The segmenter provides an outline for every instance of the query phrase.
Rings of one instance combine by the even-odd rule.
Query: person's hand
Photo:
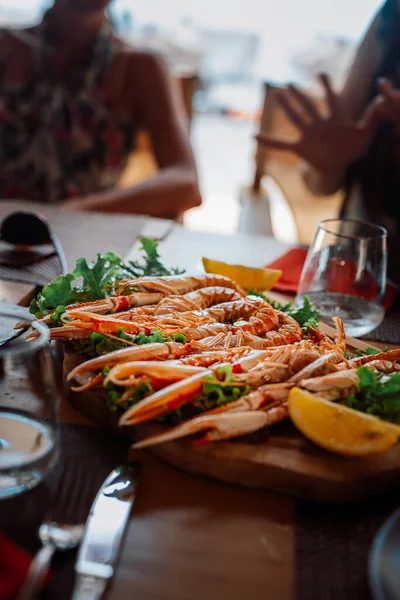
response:
[[[340,100],[333,90],[327,75],[323,74],[319,77],[324,88],[328,111],[328,115],[322,115],[312,100],[291,84],[287,89],[277,91],[277,100],[292,123],[299,129],[300,138],[296,141],[266,135],[261,133],[257,136],[258,141],[265,146],[275,149],[294,152],[320,172],[325,173],[339,171],[358,159],[365,153],[368,147],[375,124],[374,116],[369,110],[359,122],[354,121],[346,112],[341,105]]]
[[[369,109],[369,121],[389,121],[395,126],[396,130],[400,131],[400,91],[394,89],[389,81],[385,79],[381,79],[378,84],[379,94],[372,104]]]

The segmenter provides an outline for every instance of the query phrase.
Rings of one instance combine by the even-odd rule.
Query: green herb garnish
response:
[[[212,375],[207,376],[203,384],[202,394],[197,403],[207,409],[213,408],[237,400],[242,396],[248,394],[251,390],[250,386],[239,382],[235,382],[235,378],[230,365],[226,365],[216,370],[216,378]]]
[[[32,300],[29,311],[39,318],[53,311],[59,312],[62,307],[76,303],[88,302],[106,298],[109,294],[111,286],[121,275],[121,258],[115,254],[110,252],[103,255],[97,253],[97,259],[93,264],[89,264],[85,258],[78,259],[74,271],[67,275],[60,275],[51,283],[45,286],[36,298]]]
[[[154,392],[154,391],[150,383],[146,381],[142,381],[132,388],[128,397],[122,402],[121,401],[122,396],[127,392],[127,388],[120,386],[116,386],[113,382],[108,382],[105,387],[107,391],[107,405],[111,413],[112,412],[116,412],[120,409],[125,411],[131,406],[137,403],[144,398]]]
[[[123,328],[119,328],[117,332],[112,338],[100,333],[92,332],[88,338],[74,340],[70,342],[74,350],[78,354],[84,354],[90,357],[100,356],[126,347],[131,344],[140,345],[152,343],[162,343],[174,341],[184,344],[186,343],[186,337],[180,333],[176,333],[169,337],[165,337],[159,329],[152,329],[150,336],[142,332],[136,336],[124,333]]]
[[[142,239],[142,246],[140,250],[144,252],[144,256],[143,261],[139,262],[130,261],[124,265],[125,272],[132,277],[151,276],[164,276],[175,275],[184,273],[184,271],[177,268],[167,269],[158,252],[158,243],[156,240],[148,239]]]
[[[52,322],[55,325],[59,324],[59,316],[64,308],[69,305],[99,300],[113,295],[113,286],[118,279],[132,278],[142,276],[161,276],[183,273],[178,269],[167,269],[160,259],[158,252],[158,242],[150,239],[143,239],[141,249],[144,253],[142,262],[131,262],[124,264],[120,256],[114,253],[97,254],[97,260],[89,264],[85,258],[78,259],[74,270],[69,274],[59,276],[52,282],[44,287],[37,297],[32,300],[29,311],[38,318],[54,311],[59,313]]]
[[[381,350],[377,349],[373,347],[368,347],[364,350],[356,349],[356,356],[359,357],[376,355],[381,353],[382,352],[386,352],[388,351],[388,347],[386,347]]]
[[[396,424],[400,424],[400,371],[389,375],[374,372],[366,366],[362,366],[357,369],[357,373],[359,378],[358,389],[356,393],[349,396],[345,399],[341,401],[342,404],[359,411],[376,416],[382,419]]]

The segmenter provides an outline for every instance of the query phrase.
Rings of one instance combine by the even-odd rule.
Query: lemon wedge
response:
[[[332,452],[344,455],[359,457],[380,453],[386,451],[396,444],[400,438],[400,427],[372,416],[329,401],[298,388],[293,388],[289,395],[288,405],[290,418],[298,429],[308,438],[316,444]]]
[[[264,268],[256,268],[247,266],[227,264],[227,263],[203,257],[202,260],[204,268],[207,273],[222,275],[226,276],[233,280],[241,287],[248,290],[256,290],[265,291],[269,290],[276,284],[282,273],[280,270]]]

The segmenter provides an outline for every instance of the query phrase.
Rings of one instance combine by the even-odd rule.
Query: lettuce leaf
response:
[[[151,276],[165,276],[184,273],[184,271],[177,268],[167,269],[158,252],[158,243],[156,240],[148,239],[141,239],[142,245],[140,249],[144,254],[143,260],[138,262],[130,261],[123,266],[128,276],[132,277]]]
[[[387,346],[382,349],[382,350],[374,348],[375,347],[368,347],[363,351],[359,349],[356,349],[356,356],[359,357],[367,356],[376,355],[382,352],[386,352],[388,351],[388,347]]]
[[[176,333],[169,337],[165,337],[160,330],[156,329],[152,330],[150,335],[146,335],[143,331],[136,336],[133,336],[125,333],[121,326],[113,338],[97,332],[92,332],[88,338],[74,340],[69,343],[75,353],[92,357],[100,356],[127,347],[127,342],[131,345],[133,344],[140,345],[152,343],[163,343],[173,341],[184,344],[186,343],[186,337],[180,333]]]
[[[97,259],[93,264],[89,264],[85,258],[78,259],[74,271],[70,274],[58,276],[54,281],[44,287],[37,297],[32,300],[29,311],[39,318],[57,309],[71,304],[98,300],[106,297],[110,294],[113,283],[122,275],[121,266],[122,262],[120,257],[112,252],[97,255]]]
[[[97,254],[97,260],[89,264],[85,258],[78,258],[75,268],[70,274],[62,275],[44,287],[37,297],[32,300],[30,307],[30,312],[39,318],[54,311],[60,307],[64,307],[76,303],[81,303],[99,300],[112,295],[113,285],[117,280],[125,278],[133,278],[143,276],[160,276],[184,273],[178,269],[168,269],[161,260],[158,251],[158,242],[151,239],[142,239],[142,250],[144,255],[142,261],[124,264],[120,256],[114,253]],[[58,324],[58,320],[52,323]]]
[[[357,369],[359,380],[358,389],[356,393],[344,399],[341,403],[349,407],[378,417],[382,419],[396,424],[400,424],[400,372],[396,372],[388,375],[376,373],[366,366],[362,366]]]
[[[231,365],[226,365],[217,369],[215,377],[211,375],[207,376],[203,384],[202,394],[200,399],[198,400],[198,404],[206,409],[210,409],[237,400],[242,396],[248,394],[251,390],[250,386],[235,381],[235,377]]]
[[[124,402],[120,402],[122,395],[126,392],[126,388],[121,386],[117,386],[110,381],[105,387],[107,391],[107,405],[110,412],[116,412],[120,409],[125,411],[131,406],[137,403],[144,398],[154,392],[154,391],[150,383],[146,381],[143,381],[138,383],[135,387],[133,387],[129,396]]]

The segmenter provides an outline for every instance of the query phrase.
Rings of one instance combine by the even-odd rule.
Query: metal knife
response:
[[[86,526],[84,535],[75,566],[77,578],[72,600],[99,600],[114,574],[120,548],[130,513],[136,497],[137,486],[141,468],[140,464],[132,462],[117,468],[108,476],[94,500]]]

